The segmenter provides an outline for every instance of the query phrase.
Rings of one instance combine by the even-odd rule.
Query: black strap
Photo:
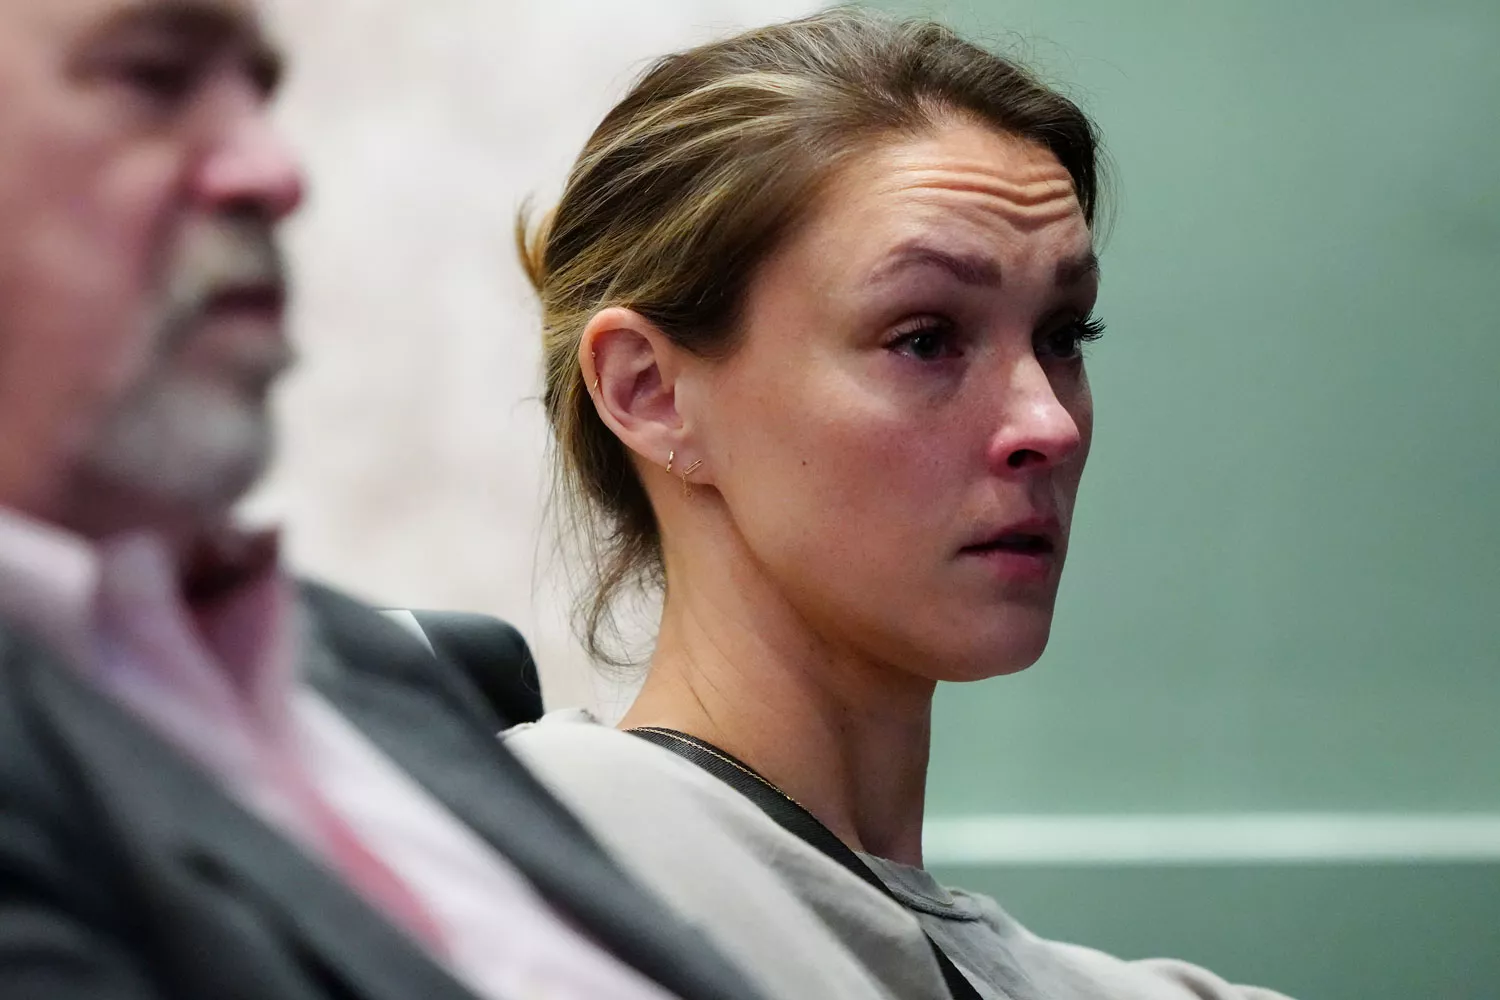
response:
[[[653,727],[628,730],[634,735],[671,751],[726,783],[751,801],[779,825],[818,850],[904,908],[904,904],[860,857],[808,811],[748,765],[705,741],[674,730]],[[925,931],[926,936],[953,1000],[982,1000],[975,987]]]

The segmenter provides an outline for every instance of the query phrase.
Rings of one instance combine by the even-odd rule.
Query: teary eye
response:
[[[962,352],[957,340],[954,323],[941,317],[926,316],[915,318],[897,327],[887,345],[887,349],[923,362],[931,362],[959,356]]]

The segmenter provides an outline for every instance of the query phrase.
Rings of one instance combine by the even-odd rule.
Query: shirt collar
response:
[[[100,562],[97,550],[83,537],[35,519],[9,508],[0,507],[0,619],[78,662],[88,661],[92,647],[93,608],[100,578]]]
[[[160,606],[173,606],[193,623],[204,645],[240,682],[255,686],[262,660],[274,660],[268,649],[284,626],[279,608],[288,594],[279,565],[279,538],[275,531],[248,532],[228,524],[200,538],[179,566],[164,541],[151,533],[130,533],[94,543],[76,533],[0,506],[0,619],[51,647],[86,669],[96,668],[100,602],[103,591],[118,592],[122,587]]]

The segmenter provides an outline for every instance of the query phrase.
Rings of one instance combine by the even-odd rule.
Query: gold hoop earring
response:
[[[593,383],[593,390],[597,393],[600,389],[600,377],[598,372],[597,355],[595,351],[591,350],[591,358],[595,371],[595,377]]]
[[[680,473],[682,484],[684,498],[691,498],[692,492],[689,477],[704,465],[702,459],[694,462],[687,468]]]
[[[669,474],[672,472],[675,459],[675,450],[669,451],[669,458],[666,466],[666,470]]]

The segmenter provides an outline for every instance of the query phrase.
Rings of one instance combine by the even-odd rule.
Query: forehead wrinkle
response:
[[[936,201],[950,197],[997,214],[1027,230],[1060,221],[1081,211],[1070,175],[1057,164],[1038,164],[1005,171],[1003,175],[993,167],[979,162],[939,167],[919,167],[902,170],[897,179],[897,191]]]
[[[1022,159],[1007,152],[1000,156],[952,155],[921,148],[889,150],[840,173],[821,197],[819,207],[805,223],[800,248],[809,256],[848,260],[861,259],[857,284],[863,284],[902,248],[922,243],[959,256],[991,256],[993,241],[1005,230],[1029,237],[1043,229],[1059,229],[1047,242],[1058,255],[1074,262],[1091,251],[1091,238],[1070,174],[1051,156]],[[845,227],[865,233],[864,249],[874,240],[885,245],[877,262],[843,239]],[[1056,265],[1049,263],[1047,278],[1051,282]],[[830,218],[843,220],[829,228]],[[1067,267],[1068,272],[1092,269]],[[1003,255],[992,258],[998,266]]]
[[[907,178],[902,186],[909,189],[929,189],[984,194],[1024,206],[1038,205],[1057,200],[1076,202],[1076,194],[1070,177],[1065,174],[1059,175],[1050,171],[1032,177],[1013,180],[999,176],[991,171],[978,170],[931,169],[907,172]]]
[[[941,188],[927,187],[907,192],[914,201],[920,201],[941,211],[990,219],[999,218],[1021,231],[1029,232],[1078,218],[1082,227],[1080,207],[1070,188],[1066,196],[1054,196],[1035,200],[1019,201],[1002,196],[991,190],[979,190],[945,187]]]

